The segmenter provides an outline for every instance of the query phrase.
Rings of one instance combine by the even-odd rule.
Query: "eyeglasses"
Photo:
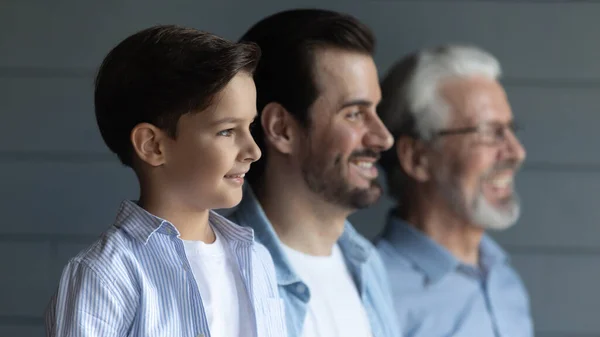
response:
[[[480,143],[494,145],[503,144],[507,138],[507,129],[514,134],[521,129],[513,121],[507,124],[491,122],[493,123],[484,123],[477,126],[452,129],[448,129],[440,130],[434,133],[434,137],[438,137],[468,134],[476,134]]]

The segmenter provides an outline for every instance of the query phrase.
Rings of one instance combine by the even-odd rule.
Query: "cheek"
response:
[[[187,157],[183,159],[182,165],[184,166],[188,176],[197,181],[201,182],[206,185],[212,185],[218,183],[223,176],[233,169],[235,163],[236,153],[231,146],[219,146],[218,140],[207,144],[200,144],[190,151]]]
[[[461,174],[464,187],[471,193],[476,193],[488,172],[494,167],[494,157],[485,151],[473,151],[463,158],[463,165],[461,165]]]
[[[344,157],[349,156],[354,151],[362,148],[362,138],[359,131],[347,125],[332,127],[325,134],[324,141],[314,144],[319,148],[323,148],[325,143],[326,144],[328,152],[333,153],[340,154]]]

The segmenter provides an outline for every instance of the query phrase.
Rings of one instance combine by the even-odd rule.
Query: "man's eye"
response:
[[[505,132],[505,128],[502,126],[498,126],[494,128],[494,135],[499,138],[501,138],[503,137]]]
[[[346,118],[351,119],[349,120],[354,120],[358,118],[359,118],[362,113],[359,111],[353,111],[355,112],[351,112],[347,114],[346,113]]]

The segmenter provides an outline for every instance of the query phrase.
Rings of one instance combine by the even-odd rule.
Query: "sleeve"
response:
[[[128,328],[124,326],[123,313],[123,308],[108,284],[95,271],[88,266],[79,262],[72,261],[65,268],[61,277],[57,294],[52,299],[45,313],[46,337],[67,337],[71,336],[96,337],[125,336]]]

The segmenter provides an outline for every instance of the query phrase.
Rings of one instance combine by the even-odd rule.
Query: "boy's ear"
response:
[[[396,154],[401,167],[406,174],[418,182],[425,182],[431,179],[429,172],[430,172],[430,164],[426,144],[419,140],[408,136],[402,136],[396,141],[395,146]]]
[[[140,123],[133,128],[130,135],[130,139],[135,152],[139,158],[141,160],[151,166],[159,166],[165,163],[166,158],[165,155],[165,146],[164,142],[166,141],[168,136],[164,131],[149,123]]]
[[[296,131],[297,123],[291,114],[280,104],[275,102],[271,102],[264,107],[261,114],[261,123],[265,138],[269,144],[282,153],[287,154],[291,153],[293,148],[292,143],[294,139],[297,135]]]

